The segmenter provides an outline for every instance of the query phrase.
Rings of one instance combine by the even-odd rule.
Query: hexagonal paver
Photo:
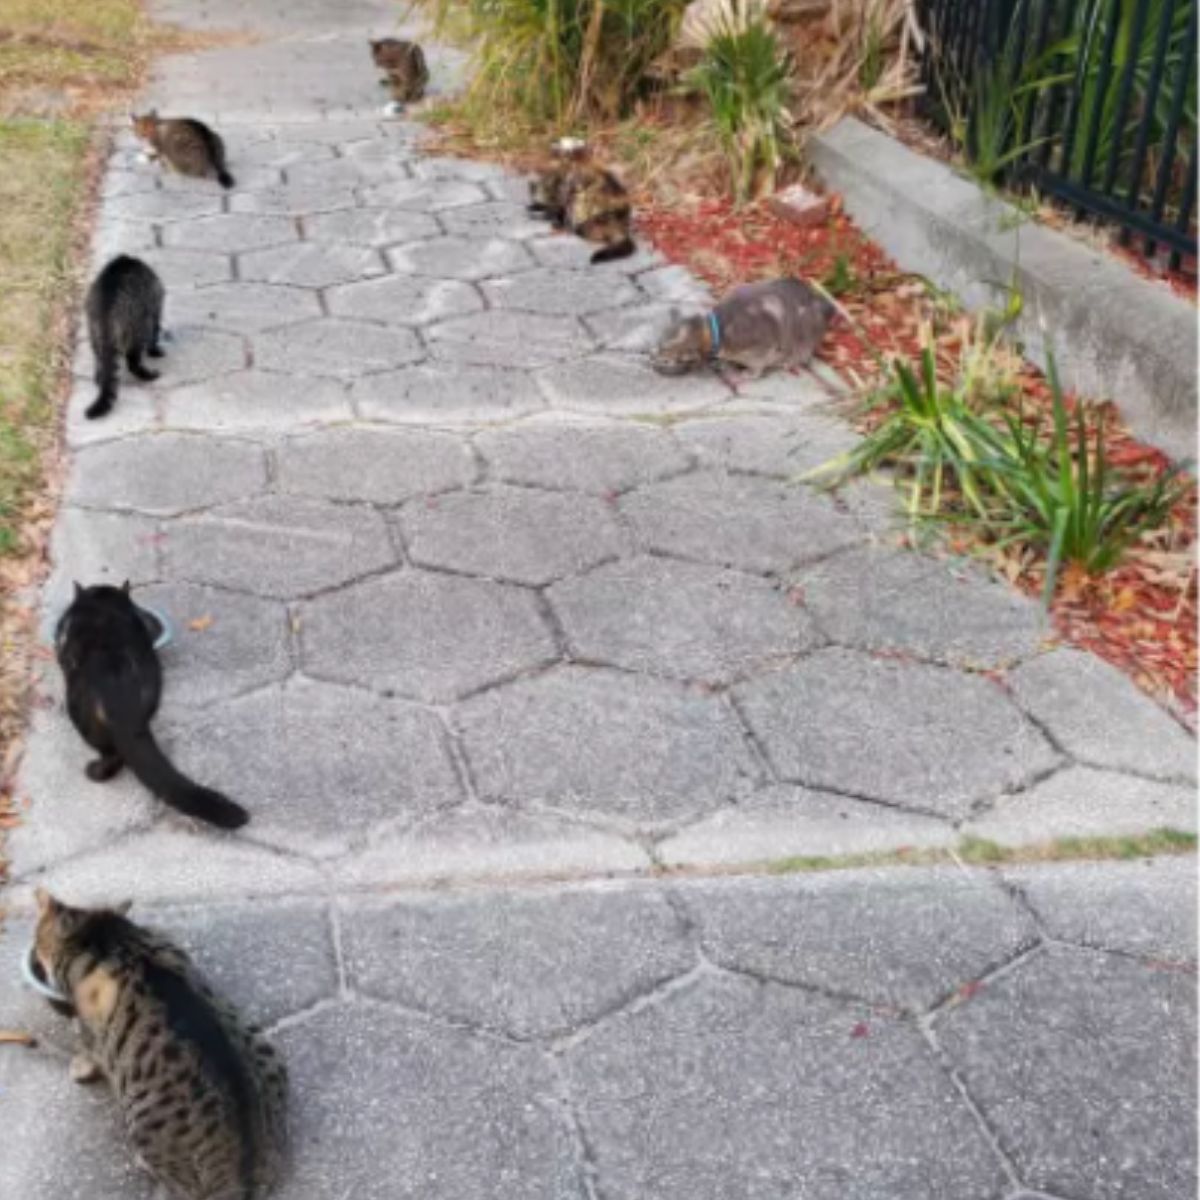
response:
[[[416,176],[423,179],[456,179],[474,182],[487,182],[510,178],[509,172],[502,165],[465,158],[422,157],[414,160],[413,169]]]
[[[631,281],[616,273],[582,273],[541,268],[512,278],[495,279],[484,282],[482,288],[492,307],[550,314],[567,314],[582,315],[631,303],[639,297]]]
[[[154,368],[162,373],[156,387],[161,388],[172,387],[198,381],[241,369],[248,365],[248,348],[244,338],[233,333],[197,326],[181,325],[170,327],[170,340],[164,342],[165,357],[154,364]]]
[[[1160,778],[1193,781],[1196,776],[1196,741],[1121,671],[1088,652],[1062,649],[1029,662],[1008,676],[1017,700],[1038,720],[1067,752],[1089,764],[1129,770]]]
[[[797,578],[798,589],[824,631],[837,642],[870,650],[905,652],[927,660],[979,667],[998,667],[1034,655],[1049,630],[1040,604],[1015,592],[1007,583],[987,580],[969,568],[955,574],[945,565],[915,554],[871,548],[848,552],[804,570]]]
[[[914,1026],[821,996],[745,979],[713,976],[602,1027],[566,1053],[566,1067],[593,1163],[607,1200],[773,1200],[784,1197],[810,1200],[997,1200],[1009,1191],[1003,1170],[968,1108]],[[859,1024],[867,1026],[869,1037],[853,1035]]]
[[[169,294],[173,295],[186,288],[230,282],[233,277],[232,261],[229,255],[213,251],[157,248],[140,255],[159,275]]]
[[[146,913],[146,920],[181,944],[213,986],[251,1020],[265,1027],[337,994],[338,974],[329,915],[321,901],[287,899],[265,904],[257,899],[240,904],[174,909],[168,914]],[[288,948],[286,968],[275,956],[261,952],[266,945]]]
[[[400,276],[353,283],[331,289],[327,296],[330,309],[335,315],[362,318],[386,323],[419,326],[440,319],[479,311],[483,306],[483,301],[475,289],[465,282]]]
[[[216,509],[202,517],[184,519],[171,525],[165,540],[167,572],[171,579],[213,584],[286,600],[330,587],[392,564],[397,559],[382,516],[370,508],[335,506],[304,498],[279,496]]]
[[[478,206],[486,197],[480,186],[461,180],[402,180],[366,187],[361,193],[366,206],[391,207],[426,212],[450,211],[457,207],[468,205]]]
[[[312,140],[304,140],[286,136],[257,141],[253,144],[240,147],[240,154],[246,160],[258,166],[285,168],[303,163],[332,159],[334,147]]]
[[[289,376],[272,372],[251,370],[227,374],[215,379],[167,391],[163,398],[164,423],[167,428],[233,432],[245,430],[278,429],[291,432],[302,426],[349,420],[352,415],[345,384],[336,380]]]
[[[222,198],[219,194],[198,192],[176,193],[155,190],[126,195],[106,200],[102,206],[102,218],[106,221],[114,219],[150,221],[160,223],[183,221],[219,214],[222,210]]]
[[[501,584],[414,571],[406,571],[366,582],[308,604],[303,611],[300,630],[304,667],[309,674],[439,703],[553,661],[559,652],[530,594]]]
[[[540,367],[585,353],[591,348],[591,340],[577,320],[571,317],[543,316],[513,312],[488,311],[471,316],[446,321],[428,329],[426,338],[436,358],[476,365],[520,368]]]
[[[362,993],[524,1038],[561,1035],[618,1007],[692,967],[695,958],[678,917],[661,894],[646,888],[626,889],[588,887],[550,895],[542,892],[444,897],[349,905],[342,918],[347,967]],[[405,947],[399,962],[396,947]]]
[[[163,231],[163,240],[166,247],[216,251],[222,253],[239,253],[262,247],[279,245],[297,241],[298,233],[294,221],[286,217],[242,214],[224,214],[173,224]]]
[[[276,247],[245,254],[239,260],[240,275],[243,279],[313,288],[321,288],[336,284],[383,275],[385,267],[377,251],[365,246],[304,243],[297,245]]]
[[[419,360],[425,355],[420,342],[412,330],[389,328],[348,320],[325,318],[278,329],[256,338],[256,365],[279,371],[331,376],[352,379],[365,371],[382,370]]]
[[[378,421],[422,424],[505,420],[541,409],[545,404],[531,377],[526,372],[489,367],[459,366],[431,363],[397,371],[380,373],[356,381],[352,389],[356,406],[363,417]]]
[[[1027,1183],[1059,1195],[1093,1197],[1097,1200],[1174,1200],[1189,1194],[1195,1183],[1195,978],[1187,973],[1154,969],[1122,957],[1052,946],[989,984],[967,1003],[949,1010],[934,1028],[938,1040]]]
[[[651,558],[640,558],[601,567],[585,576],[556,584],[547,594],[562,623],[573,657],[671,677],[719,684],[784,663],[821,643],[811,618],[795,606],[779,588],[760,578],[720,568]]]
[[[170,298],[170,313],[172,320],[192,325],[213,325],[233,332],[264,329],[321,315],[320,303],[315,293],[305,289],[240,282],[186,291]]]
[[[92,446],[80,451],[68,498],[71,503],[88,507],[126,509],[166,516],[253,496],[267,486],[266,464],[262,449],[249,442],[161,433]]]
[[[529,215],[524,204],[500,201],[489,202],[456,207],[443,213],[442,222],[449,233],[474,237],[489,236],[523,239],[543,235],[548,227],[545,222]],[[445,187],[451,184],[440,184]]]
[[[291,216],[353,208],[356,204],[352,188],[331,186],[325,183],[299,184],[290,183],[252,192],[239,192],[231,197],[231,211],[235,213],[274,214]]]
[[[1194,964],[1197,956],[1198,888],[1195,858],[1189,855],[1156,857],[1124,862],[1105,861],[1022,865],[1005,869],[1008,884],[1018,889],[1050,936],[1080,945],[1112,950],[1153,960],[1158,966],[1170,962],[1183,965]]]
[[[645,363],[611,355],[586,358],[556,366],[539,373],[538,382],[553,407],[585,413],[612,415],[652,415],[708,408],[731,399],[728,387],[717,376],[702,373],[679,378],[669,378],[655,372]]]
[[[741,685],[734,691],[740,708],[781,776],[791,781],[954,817],[967,816],[972,804],[1027,785],[1055,765],[1059,758],[1050,745],[991,681],[924,665],[874,659],[843,649],[822,650],[791,669]]]
[[[756,571],[782,571],[808,560],[816,559],[861,540],[862,532],[851,518],[839,512],[828,499],[791,484],[704,472],[642,487],[622,498],[620,504],[640,540],[649,550]]]
[[[394,504],[423,493],[436,493],[471,483],[477,471],[467,443],[451,435],[426,431],[359,429],[337,429],[290,440],[278,451],[278,479],[281,490],[331,499]]]
[[[378,826],[405,822],[463,799],[438,718],[408,704],[321,682],[299,679],[185,715],[186,719],[168,725],[170,749],[180,767],[239,800],[251,813],[255,838],[305,854],[324,856],[340,852]]]
[[[734,470],[793,478],[833,459],[859,443],[859,436],[845,422],[814,413],[788,414],[777,417],[771,415],[707,417],[682,423],[677,430],[680,440],[707,465],[715,465]]]
[[[394,208],[360,209],[322,214],[303,218],[303,227],[307,240],[315,242],[346,243],[370,246],[382,246],[437,237],[440,231],[436,219],[429,214]]]
[[[760,978],[813,988],[912,1013],[923,1013],[1035,943],[1039,936],[1034,922],[991,875],[949,866],[932,870],[901,868],[844,871],[684,884],[677,893],[695,922],[706,955],[716,964]]]
[[[558,1085],[545,1058],[536,1049],[446,1027],[369,1004],[327,1010],[285,1030],[278,1039],[292,1077],[294,1167],[288,1186],[289,1200],[326,1200],[329,1179],[354,1200],[414,1200],[421,1195],[496,1200],[529,1200],[533,1197],[583,1200],[586,1194],[568,1125],[559,1110]],[[463,1139],[465,1128],[486,1131],[486,1135]],[[397,1087],[399,1080],[421,1081],[419,1086]]]
[[[667,264],[641,273],[636,277],[639,288],[652,299],[673,304],[711,306],[713,299],[710,290],[684,267],[678,264]]]
[[[584,322],[602,348],[614,352],[640,356],[648,354],[659,342],[663,334],[673,321],[673,314],[682,311],[664,303],[651,303],[625,306],[619,309],[607,310],[587,315]],[[689,316],[694,309],[684,314]]]
[[[1143,834],[1164,828],[1195,833],[1197,826],[1197,806],[1193,787],[1166,783],[1120,773],[1075,766],[1057,773],[1020,794],[998,797],[992,806],[962,827],[965,834],[1012,846],[1063,838],[1114,837]]]
[[[755,787],[758,770],[727,702],[676,683],[569,666],[537,678],[513,683],[468,700],[455,714],[481,797],[583,814],[609,815],[648,829],[700,815]]]
[[[175,635],[161,653],[166,679],[163,710],[168,718],[177,707],[206,704],[285,678],[292,669],[289,647],[288,615],[283,604],[225,591],[180,584],[150,586],[136,591],[135,598],[167,615]]]
[[[322,187],[338,189],[352,189],[364,184],[386,182],[411,178],[408,165],[400,160],[389,162],[370,162],[344,158],[340,159],[298,163],[287,168],[287,180],[289,187],[307,189]],[[320,212],[322,206],[318,205],[308,211]]]
[[[626,543],[609,506],[599,499],[579,495],[500,487],[456,494],[408,505],[400,516],[409,556],[415,563],[436,566],[538,586],[591,567],[620,553]]]
[[[606,425],[560,420],[544,420],[482,433],[475,444],[489,465],[490,475],[503,481],[605,494],[618,492],[683,471],[690,464],[668,432],[641,424]]]
[[[480,238],[442,237],[409,245],[397,246],[389,250],[387,256],[396,271],[425,276],[466,280],[481,280],[533,267],[533,261],[521,242],[502,238]]]

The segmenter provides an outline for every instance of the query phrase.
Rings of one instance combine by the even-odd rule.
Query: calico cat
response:
[[[652,366],[662,374],[675,375],[684,373],[707,362],[723,361],[745,368],[757,377],[770,368],[806,366],[811,360],[835,311],[834,305],[806,282],[791,277],[738,286],[725,295],[708,315],[682,318],[673,312],[673,320],[651,357]]]
[[[572,140],[565,140],[554,150],[559,161],[540,172],[530,184],[530,202],[527,209],[533,214],[547,217],[556,228],[568,230],[585,240],[602,244],[592,256],[591,263],[616,260],[633,254],[637,248],[631,237],[632,207],[627,189],[612,172],[589,161],[586,146]]]
[[[76,583],[74,601],[58,622],[55,639],[57,657],[66,681],[68,714],[84,740],[101,754],[86,767],[87,778],[100,783],[113,777],[125,764],[154,795],[181,813],[227,829],[239,828],[250,819],[244,809],[218,792],[200,786],[181,774],[162,753],[148,726],[159,705],[162,681],[161,667],[146,624],[129,595],[128,582],[121,588],[102,585],[84,589]]]
[[[394,100],[402,104],[418,102],[423,97],[429,78],[429,72],[423,50],[419,44],[401,39],[387,38],[369,41],[373,61],[385,74],[382,84],[390,87]]]
[[[178,1200],[262,1200],[282,1174],[287,1136],[287,1071],[274,1049],[206,984],[185,952],[166,938],[127,919],[126,909],[86,909],[70,907],[39,888],[35,953],[48,982],[67,997],[76,1017],[80,1049],[71,1064],[71,1077],[81,1084],[105,1078],[120,1107],[126,1135],[139,1163]]]
[[[227,170],[224,142],[218,134],[199,120],[188,118],[161,118],[154,109],[144,115],[130,115],[135,134],[148,146],[147,153],[154,158],[161,158],[172,168],[182,174],[203,178],[215,177],[222,187],[228,189],[235,186],[235,180]]]
[[[94,280],[87,294],[85,306],[99,394],[85,414],[88,419],[96,419],[110,412],[117,398],[120,362],[123,358],[133,377],[146,382],[157,380],[159,373],[144,366],[143,356],[163,357],[160,339],[165,289],[157,274],[142,260],[123,255],[110,260]]]

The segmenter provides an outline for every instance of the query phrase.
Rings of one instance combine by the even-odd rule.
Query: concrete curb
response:
[[[1097,399],[1114,399],[1134,432],[1178,459],[1195,455],[1197,408],[1197,312],[1162,286],[1140,278],[1116,260],[1027,219],[1014,207],[982,192],[977,185],[941,163],[915,153],[896,140],[849,117],[809,142],[811,161],[824,183],[842,193],[848,213],[906,269],[917,271],[957,295],[972,309],[996,302],[998,291],[1016,279],[1025,297],[1025,314],[1017,328],[1028,357],[1044,367],[1047,343],[1052,344],[1065,385]]]

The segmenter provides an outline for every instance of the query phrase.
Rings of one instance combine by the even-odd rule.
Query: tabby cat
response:
[[[88,419],[96,419],[110,413],[117,398],[120,362],[123,358],[134,378],[148,382],[158,379],[159,373],[144,366],[143,357],[163,357],[160,341],[162,313],[165,295],[163,284],[153,269],[139,259],[123,255],[110,260],[94,280],[87,294],[85,307],[99,393],[85,414]]]
[[[616,260],[634,254],[636,247],[631,237],[632,207],[626,188],[612,172],[589,161],[586,148],[579,142],[566,141],[555,148],[555,155],[561,160],[541,171],[530,184],[530,201],[528,208],[531,213],[547,217],[556,228],[569,230],[581,238],[602,245],[590,258],[593,263]]]
[[[220,136],[201,121],[191,118],[161,118],[154,109],[146,115],[131,115],[134,132],[148,147],[147,153],[154,158],[161,158],[172,168],[182,174],[203,178],[215,177],[222,187],[229,189],[235,185],[235,180],[227,169],[224,143]]]
[[[148,726],[159,705],[162,683],[161,667],[150,634],[126,584],[121,588],[102,585],[84,588],[76,583],[74,601],[59,620],[55,638],[57,657],[66,680],[68,714],[83,739],[101,754],[86,767],[87,778],[100,783],[113,777],[125,764],[154,795],[181,813],[227,829],[238,828],[250,819],[244,809],[218,792],[200,786],[181,774],[162,753]]]
[[[661,373],[676,376],[708,362],[723,361],[745,368],[757,377],[770,368],[806,366],[810,362],[835,312],[833,304],[806,282],[790,277],[739,286],[727,293],[709,314],[683,318],[676,315],[652,355],[652,365]]]
[[[80,1048],[71,1065],[71,1077],[80,1083],[106,1079],[121,1109],[126,1134],[139,1164],[179,1200],[263,1200],[282,1173],[287,1135],[287,1071],[274,1049],[206,984],[185,952],[163,936],[129,921],[122,909],[85,909],[68,906],[39,888],[35,953],[48,982],[67,997],[76,1017]]]
[[[390,87],[394,100],[400,104],[415,103],[423,98],[429,78],[429,72],[423,50],[419,44],[401,39],[387,38],[369,41],[373,60],[385,74],[382,84]]]

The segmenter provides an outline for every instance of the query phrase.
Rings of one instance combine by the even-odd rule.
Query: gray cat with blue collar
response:
[[[830,301],[801,279],[784,278],[743,285],[730,290],[709,314],[683,317],[673,310],[671,324],[650,357],[653,367],[665,375],[683,374],[706,363],[724,362],[743,368],[756,377],[773,368],[806,366],[811,360],[836,310]]]

